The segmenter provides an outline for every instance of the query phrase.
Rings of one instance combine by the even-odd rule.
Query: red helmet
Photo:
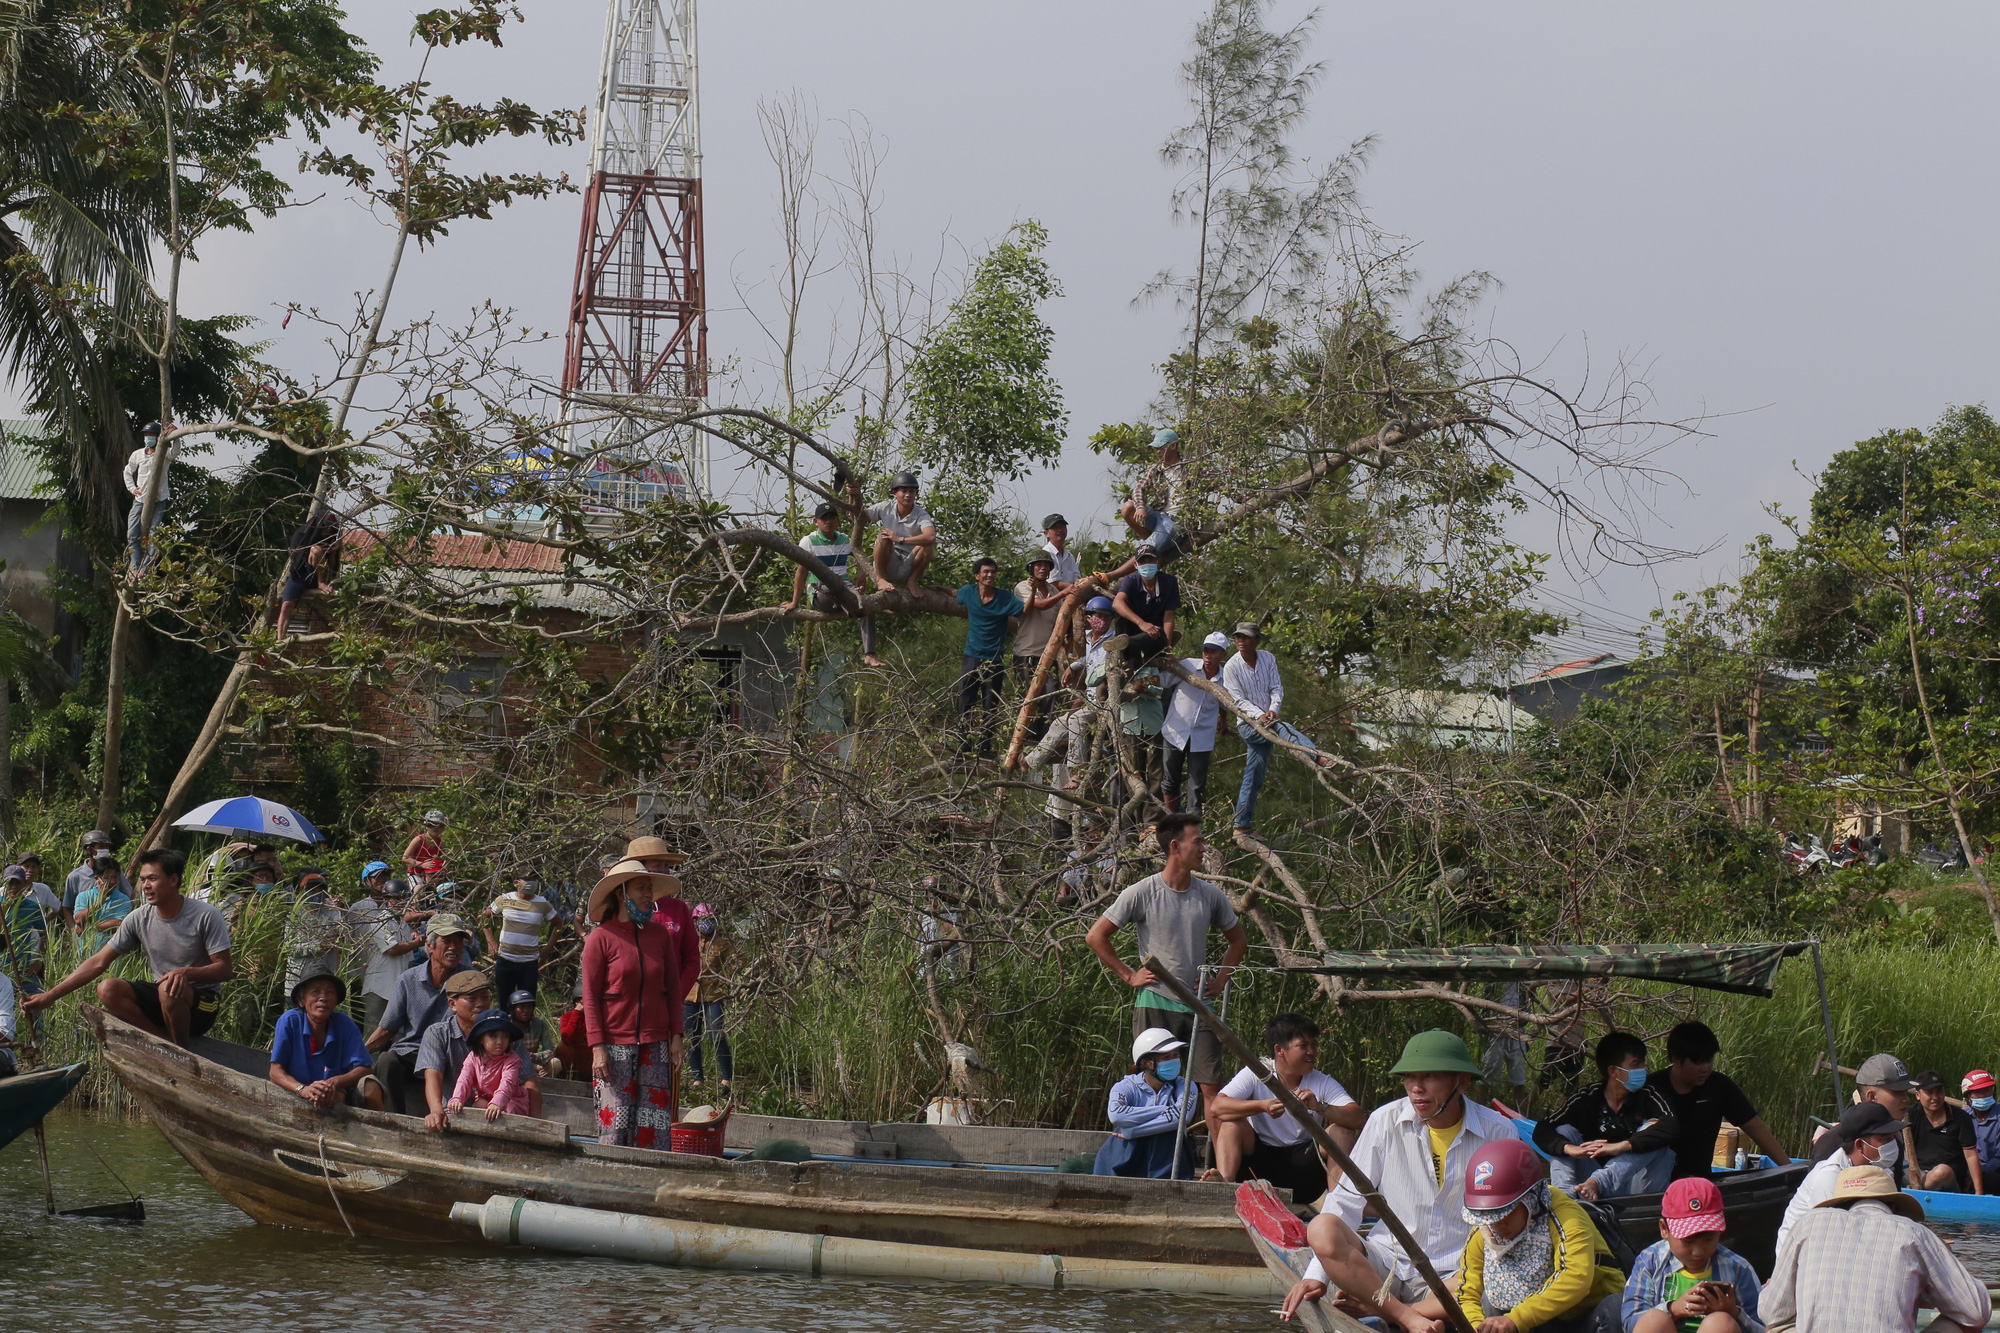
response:
[[[1544,1175],[1540,1160],[1533,1148],[1517,1137],[1492,1141],[1478,1149],[1467,1165],[1463,1206],[1468,1209],[1483,1211],[1510,1207],[1542,1180]]]

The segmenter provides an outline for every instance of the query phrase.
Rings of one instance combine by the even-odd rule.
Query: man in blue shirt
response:
[[[974,563],[974,583],[959,588],[956,601],[965,608],[968,622],[958,694],[958,711],[962,720],[974,716],[980,758],[994,758],[993,715],[999,702],[1003,670],[1005,637],[1012,622],[1026,610],[1015,592],[997,587],[997,560],[984,555]],[[971,734],[961,736],[960,753],[971,746]]]
[[[1961,1088],[1976,1135],[1976,1151],[1982,1176],[1989,1181],[2000,1181],[2000,1105],[1996,1105],[1996,1084],[1992,1073],[1976,1068],[1962,1079]]]
[[[318,972],[301,980],[292,990],[293,1007],[280,1017],[274,1034],[269,1075],[272,1082],[321,1108],[338,1102],[379,1111],[385,1108],[385,1093],[357,1023],[343,1011],[347,990],[344,980],[330,973]]]
[[[1093,1174],[1136,1177],[1192,1179],[1192,1147],[1178,1131],[1187,1090],[1182,1068],[1186,1044],[1166,1029],[1154,1027],[1142,1032],[1133,1042],[1134,1071],[1112,1086],[1107,1114],[1114,1132],[1099,1149],[1093,1168]],[[1181,1140],[1179,1171],[1175,1170],[1175,1142]]]

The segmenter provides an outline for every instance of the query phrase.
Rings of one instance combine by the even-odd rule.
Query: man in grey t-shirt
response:
[[[868,517],[881,526],[871,555],[878,592],[894,584],[903,586],[913,595],[920,593],[920,578],[935,554],[937,537],[933,518],[917,503],[918,481],[914,474],[906,471],[896,475],[891,484],[892,499],[869,506]]]
[[[219,1011],[220,986],[233,976],[228,925],[223,913],[211,904],[185,898],[180,891],[186,856],[177,850],[153,848],[139,855],[140,887],[145,902],[123,918],[112,939],[51,989],[23,1001],[23,1008],[32,1014],[103,975],[117,958],[143,946],[153,975],[153,981],[101,980],[96,988],[99,1001],[112,1016],[183,1046],[210,1029]]]
[[[1086,942],[1113,974],[1139,992],[1133,1016],[1134,1035],[1159,1026],[1191,1045],[1189,1074],[1202,1090],[1204,1113],[1227,1077],[1218,1041],[1205,1027],[1197,1030],[1195,1015],[1160,986],[1152,970],[1127,966],[1111,944],[1114,932],[1127,925],[1134,925],[1139,958],[1156,957],[1170,975],[1192,992],[1207,956],[1209,930],[1220,929],[1228,942],[1225,956],[1201,992],[1205,999],[1220,995],[1248,948],[1246,934],[1226,894],[1216,885],[1193,875],[1207,851],[1198,816],[1184,813],[1165,816],[1156,824],[1156,836],[1167,860],[1162,872],[1127,887],[1086,934]]]

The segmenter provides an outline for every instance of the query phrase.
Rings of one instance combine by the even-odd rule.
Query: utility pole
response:
[[[701,491],[711,494],[706,434],[658,426],[660,418],[699,409],[707,396],[706,321],[694,0],[610,0],[563,371],[565,450],[582,462],[579,480],[611,510],[662,498],[662,487],[686,499],[690,474],[698,471]]]

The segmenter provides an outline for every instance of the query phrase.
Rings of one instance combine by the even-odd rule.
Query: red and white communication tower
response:
[[[665,434],[648,422],[590,421],[606,408],[642,407],[651,415],[689,410],[706,400],[707,358],[694,0],[609,0],[591,160],[568,328],[563,380],[571,448],[580,452],[608,450],[658,476],[630,476],[636,486],[671,485],[685,493],[687,431]],[[624,488],[601,474],[600,489]]]

